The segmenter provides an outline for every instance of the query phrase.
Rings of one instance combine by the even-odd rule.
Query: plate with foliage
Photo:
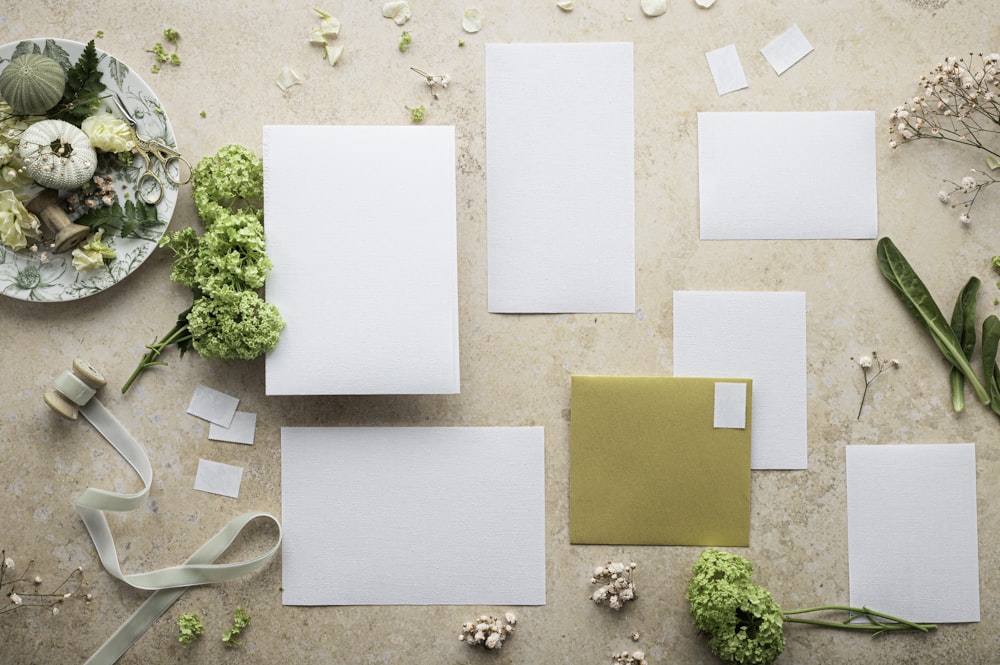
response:
[[[138,268],[154,250],[168,225],[177,200],[178,188],[154,163],[153,171],[164,184],[162,198],[154,205],[146,204],[137,196],[136,185],[146,166],[134,149],[131,132],[114,103],[115,94],[136,120],[138,136],[173,147],[176,143],[168,118],[150,87],[127,65],[94,45],[59,39],[38,38],[0,45],[0,294],[28,301],[60,302],[84,298],[114,286]],[[48,215],[40,212],[42,196],[48,196],[46,205],[60,207],[69,222],[82,226],[72,243],[60,245]],[[80,185],[81,170],[93,170]]]

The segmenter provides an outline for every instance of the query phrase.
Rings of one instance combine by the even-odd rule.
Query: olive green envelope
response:
[[[574,544],[749,546],[750,502],[751,380],[711,378],[572,376],[570,458],[570,541]],[[715,427],[716,383],[742,383],[746,385],[745,422],[744,429]]]

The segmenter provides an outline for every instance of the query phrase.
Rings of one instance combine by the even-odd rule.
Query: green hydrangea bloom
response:
[[[179,632],[178,640],[185,648],[197,640],[204,632],[204,627],[196,613],[186,613],[179,615],[177,623]]]
[[[255,291],[237,291],[229,289],[196,299],[187,317],[193,348],[204,358],[237,359],[251,360],[274,348],[278,344],[279,335],[285,324],[276,307],[262,300]]]
[[[194,283],[203,293],[214,294],[226,289],[257,289],[263,286],[268,272],[274,266],[265,253],[266,247],[263,225],[255,214],[247,212],[225,213],[219,216],[200,239],[194,274]]]
[[[159,241],[159,247],[169,247],[175,254],[175,260],[172,266],[170,277],[172,280],[190,287],[194,288],[196,281],[195,275],[197,265],[199,238],[194,229],[190,227],[186,227],[172,234],[164,234]]]
[[[263,198],[263,160],[246,147],[235,144],[223,146],[216,154],[201,159],[192,172],[192,189],[195,206],[202,221],[209,227],[224,213],[253,207],[259,216]]]
[[[784,619],[782,612],[767,590],[752,582],[753,566],[747,559],[734,554],[709,548],[703,552],[693,569],[686,596],[693,623],[708,635],[710,649],[723,661],[740,665],[766,665],[778,657],[785,648],[785,639],[782,628]]]

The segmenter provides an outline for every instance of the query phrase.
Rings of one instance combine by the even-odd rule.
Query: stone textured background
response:
[[[310,2],[9,1],[0,15],[0,43],[42,36],[86,41],[103,29],[98,45],[141,73],[162,101],[184,154],[193,162],[230,142],[261,150],[262,124],[407,124],[405,105],[427,105],[427,123],[456,125],[462,393],[454,396],[264,397],[264,362],[224,363],[168,353],[169,367],[147,372],[126,397],[107,389],[101,398],[148,450],[156,474],[151,499],[143,510],[110,518],[126,571],[140,571],[178,563],[239,511],[258,509],[280,515],[280,427],[287,425],[543,425],[546,433],[547,606],[517,609],[519,630],[500,653],[484,653],[457,642],[460,623],[491,607],[281,607],[280,561],[241,581],[191,590],[126,653],[121,663],[603,663],[621,649],[643,648],[651,664],[716,662],[688,619],[683,589],[700,548],[569,546],[568,534],[569,377],[575,373],[672,375],[672,291],[676,290],[803,290],[807,293],[809,470],[753,472],[751,558],[762,582],[786,608],[848,602],[845,445],[975,441],[977,448],[982,622],[947,626],[928,636],[865,637],[791,626],[781,663],[1000,663],[1000,422],[972,399],[960,417],[950,411],[946,364],[877,272],[874,241],[698,241],[697,111],[875,110],[880,121],[877,149],[880,233],[894,238],[946,310],[970,274],[983,278],[979,319],[998,309],[990,256],[999,253],[1000,192],[988,192],[969,228],[935,198],[943,178],[959,179],[982,161],[951,147],[916,143],[891,153],[884,133],[890,109],[916,93],[916,80],[945,56],[997,50],[1000,33],[995,1],[721,0],[707,12],[688,0],[673,0],[664,16],[647,20],[636,1],[577,0],[575,12],[563,13],[552,0],[411,0],[413,45],[405,55],[396,49],[401,29],[381,16],[379,0],[329,0],[319,6],[341,18],[344,55],[333,69],[305,39],[317,20]],[[635,44],[637,314],[631,315],[500,316],[486,313],[484,46],[487,42],[629,41]],[[57,420],[40,397],[75,355],[87,358],[120,386],[150,342],[170,328],[190,294],[169,280],[170,255],[160,250],[124,284],[83,301],[47,305],[0,298],[0,547],[51,580],[81,564],[94,601],[66,604],[58,616],[26,610],[0,616],[0,662],[12,664],[82,663],[146,597],[104,573],[71,500],[87,486],[136,489],[136,477],[89,425]],[[251,448],[207,441],[207,426],[183,413],[198,382],[242,397],[241,409],[259,413],[256,445]],[[636,560],[639,600],[617,615],[588,603],[590,569],[610,559]],[[731,43],[738,47],[751,87],[720,98],[715,90],[703,53]],[[191,489],[199,456],[245,468],[239,500],[204,494]],[[796,22],[816,50],[779,78],[757,50]],[[863,382],[850,357],[873,351],[902,360],[902,369],[877,380],[862,418],[855,419]],[[149,75],[150,49],[167,26],[179,30],[182,66]],[[242,649],[224,652],[216,639],[239,603],[254,617]],[[184,652],[176,642],[175,616],[191,610],[204,617],[209,638]],[[452,76],[453,84],[435,102],[410,66]],[[483,30],[474,36],[461,32],[462,11],[470,5],[483,9]],[[170,228],[198,224],[185,186]],[[303,84],[283,93],[273,81],[286,64],[302,74]],[[253,537],[241,540],[234,555],[255,549]],[[505,497],[483,497],[500,511]]]

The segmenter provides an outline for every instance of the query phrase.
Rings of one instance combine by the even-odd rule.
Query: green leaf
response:
[[[120,237],[128,237],[132,235],[139,237],[145,237],[143,232],[153,227],[162,224],[158,218],[156,208],[141,201],[137,202],[128,200],[123,208],[117,201],[108,207],[97,208],[77,219],[76,223],[95,229],[102,228],[117,230]]]
[[[102,94],[107,88],[101,81],[102,73],[98,67],[101,59],[97,54],[93,39],[85,47],[76,63],[67,70],[66,88],[62,99],[57,106],[57,112],[49,114],[50,118],[61,119],[79,126],[81,122],[99,108]]]
[[[992,401],[991,406],[994,412],[1000,415],[1000,369],[996,364],[997,353],[1000,342],[1000,320],[994,315],[990,315],[983,321],[982,344],[982,356],[986,381]]]
[[[951,327],[960,344],[966,359],[970,360],[976,344],[976,330],[975,321],[976,299],[981,282],[978,278],[972,276],[960,293],[955,305],[951,320]],[[953,366],[950,372],[950,381],[953,407],[956,412],[961,412],[964,408],[964,378],[960,370]]]
[[[986,162],[989,168],[993,170],[1000,168],[1000,159],[993,155],[987,155]]]
[[[944,317],[925,285],[890,238],[884,237],[877,243],[877,257],[881,272],[910,311],[926,329],[945,358],[964,375],[983,404],[990,404],[991,399],[989,394],[970,365],[963,351],[962,345],[949,323]]]
[[[108,63],[108,72],[115,81],[120,89],[124,87],[124,79],[130,70],[124,63],[113,57],[110,57]]]

